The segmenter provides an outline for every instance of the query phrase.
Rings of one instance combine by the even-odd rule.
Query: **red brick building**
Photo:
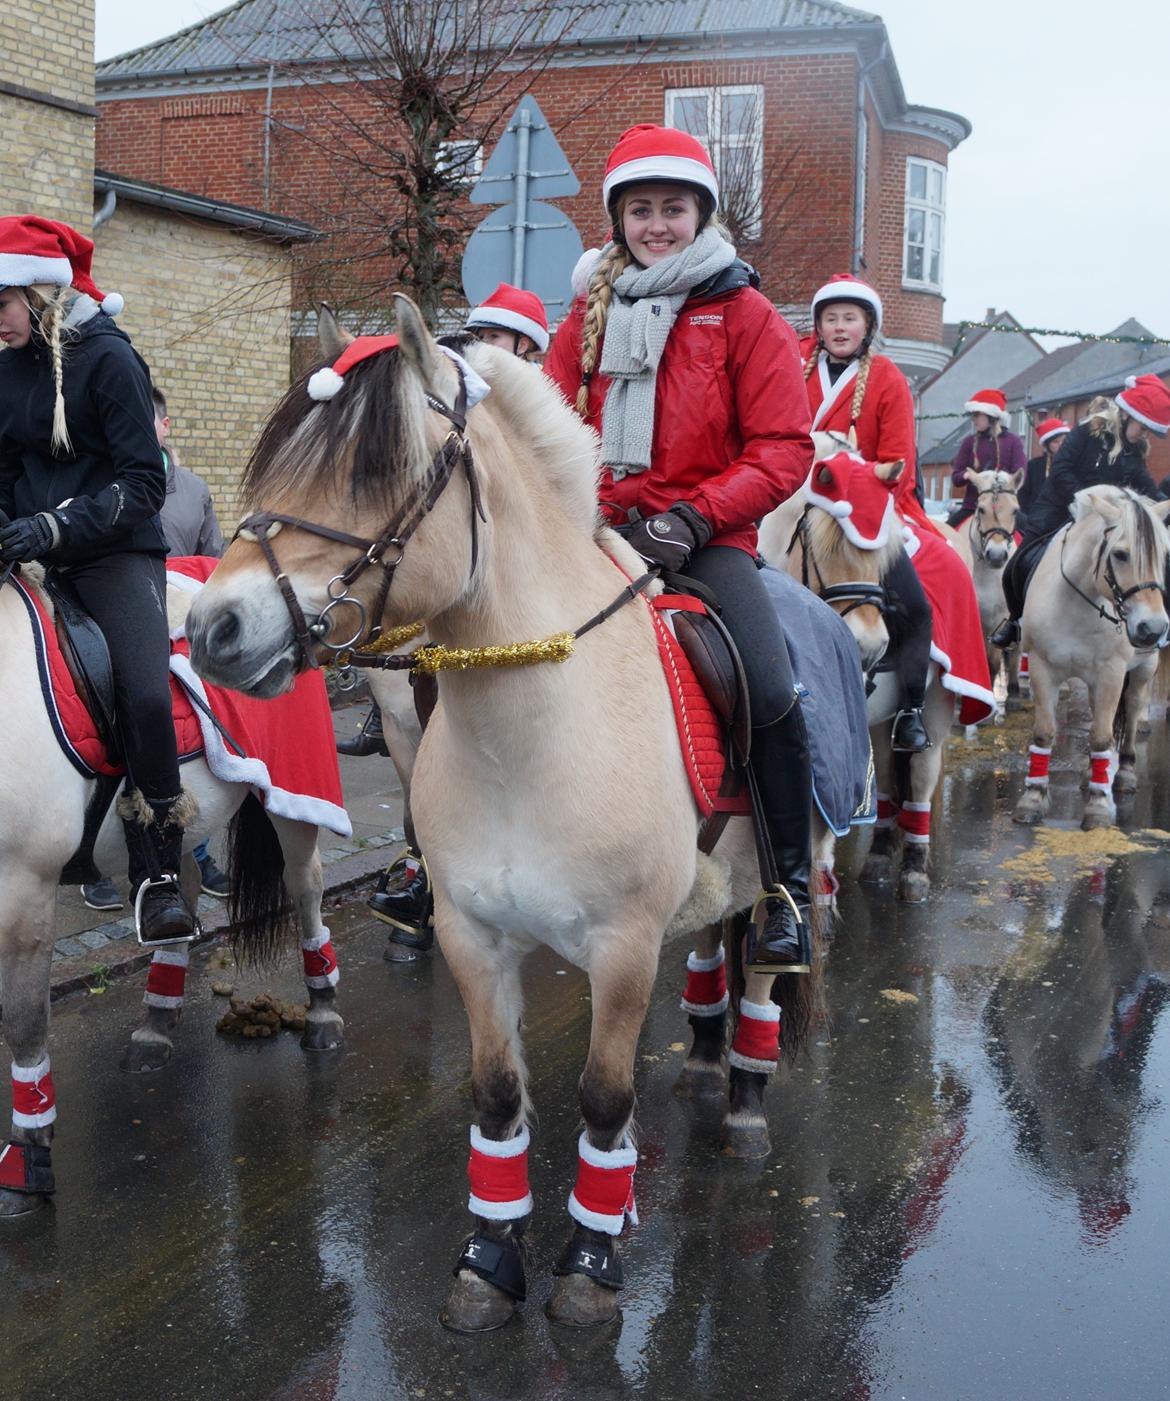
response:
[[[942,337],[947,163],[950,151],[971,132],[961,115],[908,104],[881,18],[826,0],[680,0],[673,5],[601,0],[582,10],[560,37],[551,63],[532,75],[516,74],[515,96],[533,92],[581,181],[582,194],[559,202],[590,246],[605,236],[599,193],[605,157],[617,134],[640,120],[684,126],[706,141],[724,172],[734,164],[759,194],[758,236],[743,242],[740,252],[760,269],[764,293],[795,314],[830,273],[850,269],[876,283],[886,305],[885,350],[916,380],[942,367],[948,356]],[[352,193],[345,175],[324,159],[313,132],[345,98],[348,75],[314,86],[312,27],[297,19],[328,5],[328,0],[245,0],[175,36],[98,65],[97,165],[123,175],[308,220],[324,228],[323,205],[343,216]]]

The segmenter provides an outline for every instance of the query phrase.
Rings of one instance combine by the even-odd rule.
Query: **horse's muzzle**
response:
[[[1127,619],[1127,633],[1130,643],[1139,650],[1150,650],[1158,646],[1166,636],[1170,623],[1166,616],[1150,616],[1132,620]]]

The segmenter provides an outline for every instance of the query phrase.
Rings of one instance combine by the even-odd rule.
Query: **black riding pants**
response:
[[[896,660],[896,669],[906,706],[913,709],[922,709],[929,672],[933,617],[930,604],[910,557],[902,551],[883,577],[889,608],[886,619]]]
[[[1027,587],[1030,578],[1052,538],[1052,533],[1027,539],[1012,555],[1005,566],[1003,576],[1003,587],[1010,617],[1017,622],[1021,618],[1024,608]]]
[[[139,553],[123,552],[68,566],[65,571],[80,599],[105,636],[111,657],[115,689],[115,705],[127,766],[134,781],[148,799],[174,798],[181,791],[169,680],[169,633],[165,601],[165,561],[160,557]]]
[[[794,701],[794,681],[786,644],[774,607],[752,556],[737,547],[715,546],[698,551],[684,572],[714,592],[720,604],[721,616],[739,652],[747,679],[753,727],[768,726],[788,712]]]

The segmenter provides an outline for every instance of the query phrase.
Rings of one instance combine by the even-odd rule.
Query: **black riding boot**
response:
[[[746,965],[761,972],[809,972],[811,955],[810,907],[812,779],[807,734],[799,699],[795,700],[788,713],[768,726],[752,728],[752,763],[781,891],[773,895],[765,890],[761,907],[766,913],[762,930],[754,920],[749,926]]]
[[[119,799],[118,812],[122,818],[128,853],[128,869],[131,898],[134,902],[140,942],[152,945],[186,942],[195,937],[197,930],[194,914],[180,888],[179,880],[184,828],[190,815],[190,798],[184,794],[172,799],[157,800],[144,798],[140,791],[135,790]]]
[[[380,707],[375,700],[358,734],[351,738],[338,741],[336,747],[338,753],[358,757],[364,757],[374,754],[389,755],[385,741]]]
[[[995,646],[1002,649],[1009,649],[1018,645],[1021,640],[1021,630],[1019,620],[1009,615],[997,627],[990,636],[990,642]]]
[[[383,874],[374,893],[366,904],[378,918],[392,927],[390,941],[421,951],[429,950],[433,943],[433,897],[427,866],[423,857],[408,848]]]
[[[899,711],[895,717],[893,724],[891,745],[893,752],[910,753],[920,753],[933,746],[925,724],[921,704],[910,706]]]

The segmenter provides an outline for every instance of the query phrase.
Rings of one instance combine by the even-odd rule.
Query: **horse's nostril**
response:
[[[233,610],[225,610],[215,620],[208,631],[206,645],[209,653],[221,655],[225,652],[234,648],[240,633],[240,624],[238,616]]]

